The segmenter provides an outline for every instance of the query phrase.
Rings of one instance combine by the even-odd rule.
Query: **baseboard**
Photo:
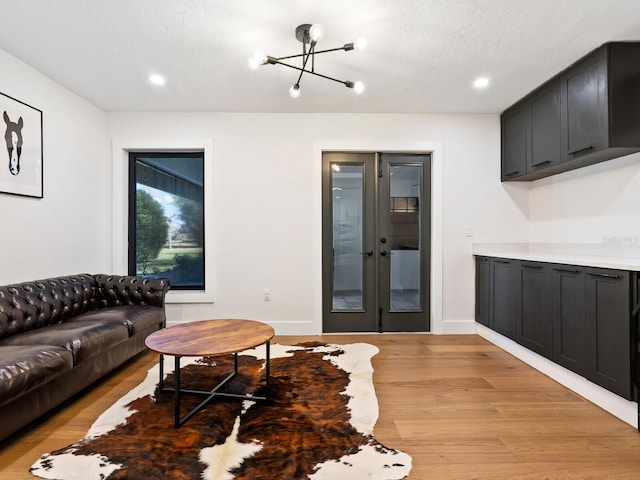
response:
[[[633,427],[638,428],[638,406],[636,402],[629,401],[605,389],[559,365],[531,351],[498,333],[476,322],[476,333],[519,359],[605,410]]]
[[[318,335],[322,333],[312,321],[281,321],[265,319],[259,321],[263,321],[273,327],[276,335]],[[167,320],[167,326],[175,325],[188,322],[180,321],[175,321]]]
[[[473,320],[442,320],[442,331],[433,333],[450,334],[476,334],[476,322]]]

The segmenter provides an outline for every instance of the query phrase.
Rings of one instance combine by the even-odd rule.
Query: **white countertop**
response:
[[[473,244],[473,255],[520,260],[603,268],[636,271],[640,271],[640,248],[633,246],[613,246],[605,244],[590,245],[550,244],[497,244]]]

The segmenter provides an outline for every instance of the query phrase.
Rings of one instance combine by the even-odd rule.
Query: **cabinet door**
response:
[[[585,311],[585,276],[583,268],[569,265],[554,265],[552,274],[553,359],[555,362],[582,376],[586,376],[585,343],[586,326]]]
[[[522,102],[515,105],[501,115],[501,181],[509,180],[526,173],[527,151],[528,109]]]
[[[548,358],[552,358],[552,326],[551,305],[549,301],[551,297],[551,277],[549,264],[534,262],[526,262],[522,261],[517,269],[519,276],[515,283],[516,295],[516,341],[520,344],[539,354]]]
[[[564,73],[560,79],[562,113],[561,118],[562,144],[562,160],[566,161],[599,150],[608,146],[608,119],[607,74],[606,49],[602,48],[585,58]]]
[[[631,283],[632,287],[632,305],[633,305],[631,321],[632,361],[635,361],[635,373],[636,401],[640,401],[640,272],[630,272]],[[639,408],[639,421],[640,419],[640,406]],[[639,422],[638,427],[640,432],[640,422]]]
[[[530,122],[529,137],[530,141],[527,165],[527,172],[532,172],[549,167],[560,162],[561,158],[560,111],[560,86],[559,79],[555,79],[530,95]]]
[[[476,294],[475,303],[476,307],[475,316],[476,322],[477,322],[489,327],[490,299],[490,278],[489,257],[476,257]]]
[[[597,384],[627,399],[631,399],[631,317],[629,272],[623,271],[589,268],[586,271],[586,333],[587,345],[586,356],[587,378]]]
[[[491,292],[490,301],[490,322],[489,327],[497,332],[502,334],[511,339],[515,339],[515,292],[514,285],[516,280],[514,266],[518,263],[509,259],[490,259],[490,288]]]

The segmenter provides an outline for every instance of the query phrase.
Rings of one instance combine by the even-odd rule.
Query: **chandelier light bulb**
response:
[[[354,43],[354,48],[357,50],[362,50],[366,48],[367,44],[366,38],[363,37],[359,37]]]
[[[300,88],[299,84],[295,84],[289,89],[289,93],[292,98],[298,98],[300,95]]]
[[[356,81],[353,86],[353,89],[354,93],[359,94],[363,93],[365,89],[365,84],[361,81]]]
[[[325,30],[323,26],[319,24],[313,24],[309,29],[309,35],[312,41],[317,42],[321,40],[324,36],[325,32]]]
[[[256,70],[262,65],[265,64],[267,59],[266,55],[261,52],[255,52],[248,60],[249,69]]]

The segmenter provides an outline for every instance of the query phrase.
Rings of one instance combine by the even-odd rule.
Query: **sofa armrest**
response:
[[[170,281],[165,278],[146,278],[135,276],[109,275],[99,274],[94,276],[98,286],[98,302],[101,307],[109,307],[121,305],[151,305],[164,307],[165,297],[170,288]]]

